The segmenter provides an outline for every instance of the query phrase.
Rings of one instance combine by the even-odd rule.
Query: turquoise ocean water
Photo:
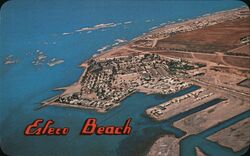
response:
[[[92,156],[99,155],[145,155],[153,141],[163,134],[172,133],[178,136],[183,136],[183,131],[171,127],[171,121],[155,122],[144,116],[144,109],[197,89],[196,85],[177,93],[162,97],[155,95],[148,96],[141,93],[136,93],[124,100],[120,106],[105,114],[100,114],[93,111],[56,107],[46,107],[42,109],[36,110],[41,101],[61,93],[52,91],[53,88],[67,86],[77,81],[83,70],[77,66],[85,60],[89,58],[104,46],[114,44],[116,39],[130,40],[146,32],[151,28],[167,22],[193,18],[210,13],[245,6],[242,1],[215,1],[211,0],[205,1],[131,1],[107,1],[53,0],[13,0],[4,4],[0,12],[0,127],[0,144],[3,151],[12,156],[19,155],[23,156],[34,155],[88,155]],[[122,125],[127,118],[132,117],[132,124],[133,130],[131,136],[80,136],[79,133],[86,118],[93,117],[97,118],[99,124],[110,125]],[[52,136],[28,137],[23,135],[24,127],[38,118],[53,119],[56,126],[70,127],[69,135],[61,137]],[[41,51],[47,56],[46,60],[54,58],[63,59],[64,63],[50,67],[45,63],[36,67],[32,63],[37,51]],[[93,27],[97,24],[113,23],[113,27],[99,29],[90,31],[76,32],[75,30],[85,27]],[[12,55],[19,61],[15,64],[6,65],[2,63],[8,55]],[[193,147],[185,142],[200,142],[196,138],[184,140],[185,150]],[[216,150],[217,154],[225,151],[233,155],[239,154],[220,147]],[[211,101],[210,104],[215,104],[219,101]],[[71,33],[66,35],[62,33]],[[243,116],[249,116],[249,113]]]

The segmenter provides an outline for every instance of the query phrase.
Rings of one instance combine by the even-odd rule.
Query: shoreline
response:
[[[149,32],[144,33],[141,35],[137,37],[136,37],[127,43],[128,44],[129,44],[142,39],[146,39],[149,36],[153,34],[157,34],[160,31],[164,29],[172,29],[184,26],[189,24],[194,23],[197,21],[201,21],[207,19],[208,19],[214,16],[221,16],[221,14],[227,14],[237,12],[241,10],[245,10],[248,9],[247,7],[243,6],[241,7],[228,10],[219,11],[212,13],[206,14],[182,21],[178,21],[174,23],[168,23],[164,25],[160,26],[160,25],[156,28],[152,30],[147,31]],[[226,22],[228,21],[224,21],[221,23]],[[194,31],[196,30],[192,30],[191,32]],[[148,40],[152,40],[154,39],[150,39]],[[220,23],[215,23],[218,24]]]
[[[74,90],[76,86],[80,87],[81,86],[81,82],[88,72],[90,64],[89,63],[90,60],[96,60],[101,59],[104,55],[104,61],[108,58],[116,58],[121,56],[117,56],[118,54],[114,52],[125,49],[130,46],[130,45],[136,41],[145,37],[151,34],[161,31],[162,29],[178,27],[192,23],[194,23],[201,20],[206,19],[210,17],[219,16],[226,14],[230,14],[236,12],[238,12],[243,9],[243,10],[247,7],[239,7],[241,8],[236,8],[234,9],[216,12],[208,15],[203,15],[197,18],[190,19],[182,22],[175,23],[169,24],[169,23],[150,31],[129,41],[125,44],[115,46],[109,49],[98,54],[95,54],[91,57],[80,64],[79,67],[84,68],[84,71],[75,83],[67,87],[62,87],[54,89],[55,90],[64,90],[64,92],[63,93],[59,95],[46,100],[42,102],[44,106],[52,105],[55,101],[52,101],[59,97],[57,96],[64,95],[71,92],[73,92],[69,90]],[[147,94],[155,94],[159,92],[152,91],[148,92],[147,89],[139,89],[140,92],[143,92]],[[128,51],[123,53],[124,58],[125,57],[130,56],[130,54],[129,50],[133,50],[131,51],[135,52],[137,51],[134,49],[128,49]],[[112,56],[106,56],[106,55],[112,54],[112,52],[116,56],[110,57]],[[151,54],[151,52],[144,51],[141,53],[147,54],[147,53]],[[79,108],[83,108],[80,105]],[[138,56],[139,54],[141,52],[138,52]],[[54,105],[58,105],[57,104],[53,104]],[[79,106],[75,106],[73,107],[77,107]],[[191,31],[196,31],[194,30],[193,30]]]
[[[173,23],[167,23],[161,26],[159,24],[156,29],[150,30],[128,41],[124,44],[119,45],[117,46],[113,46],[108,49],[101,52],[97,52],[90,57],[90,58],[85,60],[85,61],[78,66],[83,67],[81,66],[85,67],[86,66],[86,62],[91,59],[94,59],[106,54],[114,50],[121,49],[125,46],[125,47],[136,41],[153,33],[155,33],[159,31],[161,29],[163,29],[167,27],[178,27],[184,25],[189,24],[193,22],[206,19],[209,17],[215,16],[218,15],[225,14],[229,13],[236,12],[243,9],[244,10],[248,8],[244,6],[241,7],[228,10],[219,11],[212,13],[202,15],[188,19],[184,21],[180,21]],[[226,22],[225,20],[224,22]]]

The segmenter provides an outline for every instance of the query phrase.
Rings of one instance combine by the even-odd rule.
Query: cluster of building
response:
[[[115,106],[119,104],[115,103],[114,103],[110,101],[98,100],[92,100],[79,96],[74,96],[77,94],[69,94],[71,95],[66,95],[58,97],[59,98],[55,100],[56,103],[60,103],[67,104],[71,106],[75,106],[88,109],[93,109],[94,107],[97,111],[101,112],[104,112],[111,108],[115,107]]]
[[[193,101],[198,101],[204,99],[213,95],[215,94],[211,92],[211,93],[206,94],[200,97],[198,97]]]
[[[173,99],[167,102],[161,104],[155,107],[151,108],[150,107],[147,111],[150,115],[151,116],[156,117],[156,118],[162,115],[163,115],[164,112],[168,111],[167,109],[170,105],[175,104],[177,104],[183,102],[185,100],[191,100],[192,98],[192,101],[188,101],[190,102],[195,102],[209,97],[215,94],[209,91],[204,89],[205,88],[201,88],[197,90],[192,92],[179,97]],[[187,101],[187,105],[188,103]]]
[[[187,87],[191,85],[191,84],[181,81],[177,76],[169,73],[173,68],[177,68],[174,70],[182,69],[186,66],[193,66],[189,63],[178,59],[163,58],[158,55],[154,54],[143,54],[145,55],[132,56],[134,57],[128,56],[118,57],[101,60],[94,60],[92,59],[88,61],[88,67],[85,72],[80,82],[81,88],[79,92],[66,95],[62,95],[54,101],[60,103],[72,105],[78,105],[79,107],[90,108],[95,109],[101,111],[106,111],[111,108],[117,105],[125,98],[136,91],[167,94],[178,91]]]
[[[188,87],[191,86],[191,82],[189,83],[181,81],[178,78],[166,77],[163,79],[158,79],[161,81],[157,81],[150,83],[144,83],[142,80],[142,87],[153,90],[152,92],[156,91],[157,92],[163,94],[168,94],[173,93]]]

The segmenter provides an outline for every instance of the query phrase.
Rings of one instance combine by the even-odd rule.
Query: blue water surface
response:
[[[160,125],[151,120],[147,119],[144,115],[145,109],[152,106],[168,100],[179,95],[172,95],[162,98],[158,98],[154,95],[147,96],[141,93],[137,93],[124,100],[120,106],[105,114],[100,114],[93,111],[56,107],[46,107],[42,109],[36,110],[42,101],[60,93],[51,90],[54,88],[67,86],[75,82],[84,70],[77,66],[85,60],[91,57],[97,50],[106,45],[112,45],[116,39],[123,39],[130,40],[146,32],[151,28],[167,22],[193,18],[206,14],[239,7],[246,5],[243,2],[226,0],[216,1],[209,0],[207,1],[166,1],[158,0],[154,1],[130,0],[124,1],[70,0],[11,0],[3,5],[0,12],[0,144],[3,151],[12,156],[19,155],[23,156],[34,155],[92,155],[125,155],[126,151],[120,150],[119,146],[121,142],[130,137],[142,136],[146,138],[143,143],[134,141],[125,147],[132,150],[136,144],[146,144],[167,131],[176,132],[173,128],[164,126],[164,122]],[[132,123],[133,131],[131,136],[78,136],[84,122],[87,117],[93,117],[97,118],[99,124],[105,124],[122,125],[127,118],[132,117]],[[52,136],[28,137],[23,135],[25,126],[38,118],[51,119],[55,120],[55,125],[60,127],[70,127],[70,131],[69,135],[62,137]],[[38,51],[42,51],[47,55],[47,59],[57,58],[66,61],[62,64],[50,67],[45,64],[36,66],[31,63]],[[122,23],[114,27],[95,30],[91,32],[75,32],[75,30],[85,27],[91,27],[104,23]],[[19,63],[6,65],[3,62],[8,55],[13,55]],[[74,32],[73,34],[65,35],[61,35],[66,32]],[[191,90],[181,91],[184,93],[196,89],[192,86]],[[148,149],[143,149],[139,150],[144,154]],[[149,19],[152,22],[144,22]],[[153,132],[151,137],[149,132]]]

